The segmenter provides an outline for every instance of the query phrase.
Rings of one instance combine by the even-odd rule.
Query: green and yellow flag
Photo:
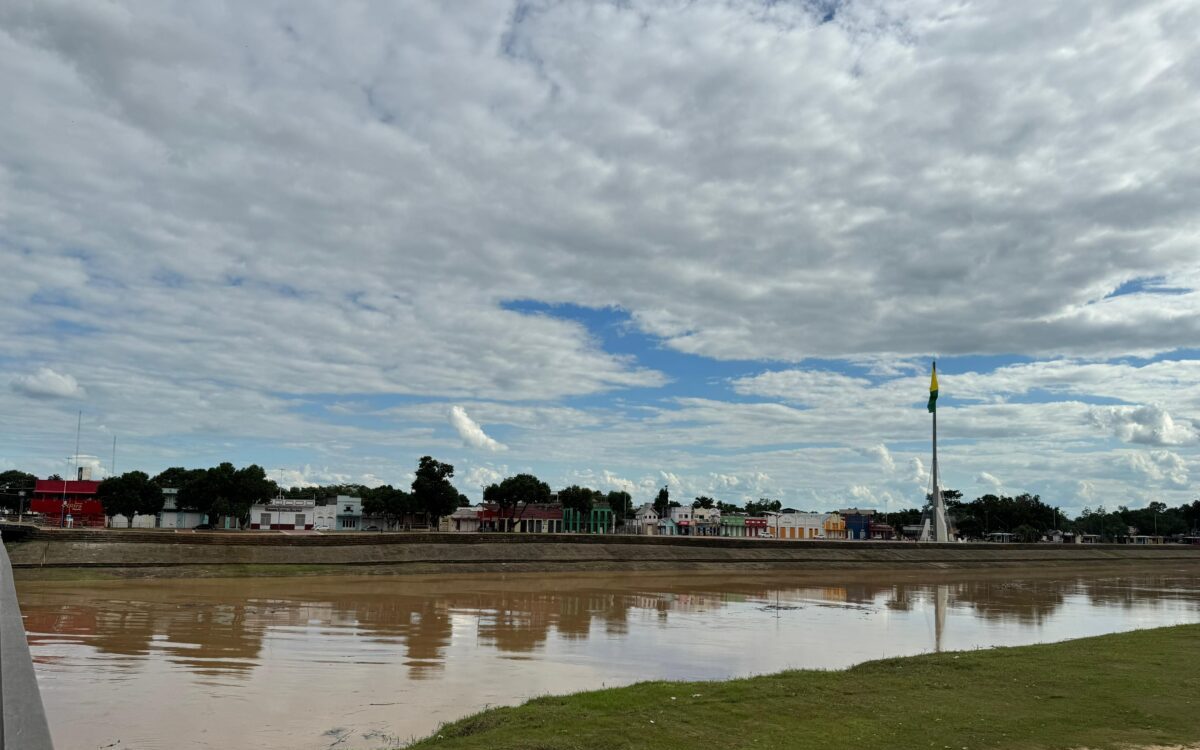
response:
[[[936,410],[936,403],[938,396],[938,384],[936,370],[936,363],[934,363],[933,368],[930,389],[930,394],[927,408],[930,413],[934,413]]]

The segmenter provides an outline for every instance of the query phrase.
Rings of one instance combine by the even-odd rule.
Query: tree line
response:
[[[454,466],[424,455],[419,460],[408,490],[387,485],[375,487],[353,484],[281,488],[256,463],[240,469],[227,462],[208,468],[171,467],[151,478],[142,471],[132,471],[100,481],[97,494],[107,516],[122,515],[132,524],[133,515],[155,515],[163,510],[163,488],[177,488],[177,508],[203,513],[213,525],[223,516],[231,516],[247,524],[251,506],[274,499],[311,500],[324,505],[340,494],[360,497],[365,515],[382,517],[391,525],[429,523],[471,502],[453,486]],[[1009,532],[1022,541],[1035,541],[1049,530],[1094,534],[1109,542],[1136,529],[1139,533],[1169,536],[1196,532],[1200,527],[1200,499],[1171,508],[1159,501],[1140,509],[1087,507],[1073,519],[1042,500],[1039,495],[1026,493],[1014,496],[986,494],[967,502],[958,490],[942,490],[946,507],[960,536],[978,540],[993,532]],[[548,484],[532,474],[521,473],[484,487],[483,502],[497,505],[500,517],[516,523],[530,506],[549,503],[555,498]],[[557,492],[557,499],[564,507],[585,514],[598,507],[609,507],[617,519],[632,518],[635,510],[630,492],[620,491],[605,492],[573,484]],[[691,501],[692,508],[717,508],[722,514],[739,513],[753,515],[784,510],[780,501],[762,497],[737,506],[703,494]],[[17,470],[0,471],[0,502],[10,501],[22,490],[28,496],[37,480],[35,475]],[[880,514],[894,528],[922,523],[922,509],[914,508]],[[660,517],[668,515],[672,507],[681,507],[664,485],[651,504]]]
[[[210,524],[216,525],[222,516],[234,517],[240,525],[248,524],[251,507],[276,500],[312,500],[322,506],[341,494],[361,497],[364,514],[385,518],[390,524],[425,522],[452,513],[454,508],[470,503],[450,482],[455,467],[424,455],[419,461],[410,488],[406,490],[387,485],[372,487],[352,484],[283,489],[267,477],[264,469],[255,463],[239,469],[227,461],[210,468],[171,467],[153,477],[136,470],[107,478],[98,484],[96,498],[102,505],[106,516],[123,515],[131,527],[134,515],[154,515],[161,512],[165,503],[164,489],[176,488],[176,508],[202,513]]]
[[[1101,505],[1094,509],[1085,507],[1074,519],[1043,501],[1039,495],[1026,493],[1014,496],[986,494],[969,501],[964,500],[959,490],[942,490],[946,508],[960,536],[970,539],[981,539],[994,532],[1012,533],[1020,541],[1037,542],[1047,531],[1055,530],[1080,534],[1097,534],[1106,542],[1128,534],[1131,527],[1141,534],[1171,536],[1196,532],[1200,527],[1200,499],[1171,508],[1161,502],[1150,502],[1146,508],[1132,510],[1123,505],[1110,512]],[[888,523],[896,527],[921,523],[922,509],[913,508],[885,514]],[[932,499],[927,495],[927,504]]]

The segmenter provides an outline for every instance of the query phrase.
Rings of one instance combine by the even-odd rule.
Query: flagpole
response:
[[[932,412],[932,480],[933,484],[932,493],[934,532],[934,542],[949,542],[948,536],[943,497],[940,488],[940,481],[937,451],[937,432],[936,405]],[[936,374],[936,363],[934,363],[934,371]]]

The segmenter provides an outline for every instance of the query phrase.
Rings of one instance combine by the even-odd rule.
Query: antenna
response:
[[[82,412],[82,410],[78,411],[77,428],[77,437],[74,456],[75,466],[75,479],[79,480],[79,461],[80,439]]]

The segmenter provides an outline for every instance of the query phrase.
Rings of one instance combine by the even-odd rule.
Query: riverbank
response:
[[[1184,625],[1032,646],[937,654],[869,662],[844,671],[790,671],[774,675],[718,682],[648,682],[627,687],[536,699],[520,706],[490,710],[441,727],[433,736],[409,747],[570,750],[593,748],[808,748],[824,750],[917,747],[954,748],[1127,748],[1197,743],[1200,733],[1200,625]]]
[[[503,534],[373,533],[308,534],[183,532],[124,530],[40,530],[6,544],[17,578],[53,579],[76,578],[175,577],[432,573],[497,571],[528,572],[555,571],[749,570],[958,569],[1020,567],[1069,567],[1134,564],[1200,565],[1200,547],[1175,545],[1164,546],[1016,544],[920,544],[900,542],[832,542],[670,537]]]

